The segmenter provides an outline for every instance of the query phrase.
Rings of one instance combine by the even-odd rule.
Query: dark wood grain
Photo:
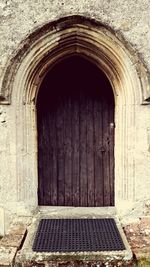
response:
[[[72,104],[72,184],[73,188],[72,189],[73,205],[75,206],[79,206],[80,204],[80,167],[79,142],[79,101],[78,101],[75,99]]]
[[[65,198],[65,206],[72,206],[72,141],[71,143],[72,137],[71,139],[72,131],[71,127],[72,119],[71,104],[71,100],[72,99],[68,98],[64,105],[64,180]]]
[[[108,145],[109,137],[109,123],[110,125],[109,118],[109,107],[107,102],[103,100],[103,144],[105,151],[103,153],[103,164],[104,188],[104,206],[109,206],[110,204],[110,180],[109,171],[110,173],[109,158],[110,154],[109,153],[109,143]]]
[[[94,133],[93,123],[94,125],[93,118],[93,101],[90,99],[88,99],[87,102],[87,137],[86,135],[87,141],[87,175],[88,193],[88,206],[94,206],[95,204],[95,183],[94,165],[94,149],[93,145]]]
[[[80,101],[80,145],[79,143],[80,155],[80,205],[84,207],[85,206],[87,206],[87,167],[87,142],[86,138],[87,132],[87,109],[86,104],[87,100],[81,94]]]
[[[38,142],[38,201],[39,205],[77,206],[95,206],[97,207],[114,205],[114,128],[112,123],[114,123],[114,100],[111,87],[105,75],[90,63],[83,59],[71,58],[59,64],[47,74],[40,88],[37,103],[37,120]]]
[[[65,203],[65,185],[64,180],[65,182],[64,161],[64,111],[62,99],[59,99],[59,107],[57,111],[56,118],[56,124],[57,142],[57,181],[58,199],[58,205],[63,206]]]
[[[41,156],[43,153],[43,149],[44,149],[42,140],[43,128],[43,123],[40,118],[40,116],[38,116],[38,122],[37,129],[39,134],[38,135],[38,201],[39,203],[43,203],[44,205],[44,198],[43,189],[44,185],[43,183],[43,179],[41,179],[41,178],[43,174],[43,168],[44,164],[43,159]]]
[[[110,206],[113,206],[114,204],[114,159],[113,161],[114,157],[114,133],[115,129],[114,118],[114,107],[111,103],[111,105],[109,105],[109,122],[110,120],[109,129],[109,151],[110,155],[109,160],[109,164],[110,174],[109,172],[110,180]]]
[[[94,162],[95,180],[95,206],[103,206],[103,199],[104,185],[103,178],[104,180],[103,173],[103,154],[101,150],[103,143],[103,134],[102,130],[103,130],[102,126],[103,120],[103,116],[102,104],[100,101],[96,100],[94,103],[94,152],[95,150],[94,158]]]
[[[49,165],[51,168],[52,175],[51,178],[51,205],[57,206],[57,190],[58,186],[57,181],[57,148],[57,140],[56,123],[56,114],[54,113],[51,114],[50,127],[50,132],[51,146],[52,148],[51,153],[52,155],[50,160]],[[50,203],[49,201],[48,204]]]

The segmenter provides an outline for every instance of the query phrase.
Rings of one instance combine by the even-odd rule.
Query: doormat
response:
[[[91,252],[110,251],[114,251],[125,250],[125,247],[116,224],[115,220],[111,218],[105,219],[42,219],[39,224],[35,237],[32,249],[36,252]]]

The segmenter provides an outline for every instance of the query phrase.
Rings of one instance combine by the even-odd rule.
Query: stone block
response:
[[[16,247],[18,249],[20,246],[22,242],[23,237],[22,235],[8,234],[6,235],[2,238],[0,242],[0,246],[9,247]]]
[[[150,237],[149,239],[150,233],[150,218],[148,217],[142,217],[138,224],[131,224],[125,227],[125,233],[126,235],[133,252],[135,255],[137,259],[140,259],[142,257],[149,259],[150,257]]]
[[[32,263],[28,263],[22,266],[25,267],[45,267],[49,266],[49,265],[37,263],[36,264]]]
[[[0,207],[0,236],[3,236],[4,234],[4,209]]]
[[[69,262],[65,262],[67,263],[59,263],[58,266],[61,267],[68,267],[73,265]]]
[[[23,223],[12,223],[14,224],[10,225],[10,227],[8,231],[8,234],[19,235],[24,236],[27,230],[26,224],[25,226]]]
[[[0,247],[0,267],[9,267],[13,266],[13,262],[17,251],[17,248],[13,247]]]
[[[150,200],[149,200],[147,201],[146,201],[144,210],[144,214],[148,216],[150,216]]]
[[[43,264],[45,263],[37,263],[25,262],[27,263],[23,263],[22,262],[21,267],[49,267],[50,266],[51,267],[51,265],[50,265],[47,263]],[[54,267],[54,264],[53,266]],[[56,267],[56,264],[55,266]]]
[[[30,263],[22,263],[22,265],[20,266],[25,267],[32,267],[37,265]]]
[[[149,227],[150,227],[150,216],[146,216],[148,217],[142,217],[141,220],[141,224],[144,228],[144,226]]]
[[[148,240],[150,245],[150,237],[149,239],[150,233],[150,215],[149,217],[145,217],[141,218],[140,227],[140,233],[142,233],[145,237],[148,236]]]
[[[59,265],[55,262],[51,263],[53,262],[50,263],[50,261],[46,267],[57,267]]]

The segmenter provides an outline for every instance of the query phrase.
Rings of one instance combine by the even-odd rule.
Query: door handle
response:
[[[99,149],[100,152],[105,152],[106,150],[107,149],[103,146],[102,145]]]
[[[112,122],[110,124],[110,129],[114,129],[115,128],[115,124],[116,123]]]

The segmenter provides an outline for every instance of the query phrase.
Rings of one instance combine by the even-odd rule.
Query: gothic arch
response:
[[[75,54],[79,54],[96,64],[107,76],[112,86],[115,100],[115,122],[116,126],[115,133],[115,199],[116,205],[121,200],[134,200],[135,171],[134,160],[135,138],[136,114],[136,105],[147,103],[149,96],[147,86],[143,87],[139,76],[139,72],[136,68],[131,56],[128,51],[109,29],[102,25],[93,21],[77,16],[72,17],[68,17],[46,25],[29,36],[21,46],[20,50],[12,60],[7,69],[4,77],[0,100],[4,104],[10,104],[15,107],[16,115],[16,156],[17,194],[18,201],[24,201],[32,206],[37,206],[37,161],[36,114],[35,107],[36,99],[40,85],[47,72],[56,63],[63,58]],[[146,86],[147,82],[146,76],[143,76]],[[144,67],[142,70],[144,75]]]

